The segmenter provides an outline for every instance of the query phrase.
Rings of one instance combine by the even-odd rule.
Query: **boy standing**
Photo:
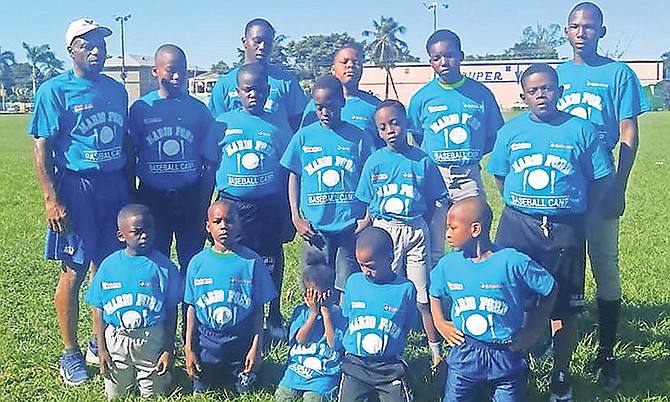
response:
[[[183,283],[176,267],[167,257],[153,248],[154,221],[148,208],[140,204],[131,204],[124,207],[118,214],[118,239],[126,243],[126,248],[115,252],[103,260],[90,285],[85,297],[86,301],[93,305],[96,318],[100,371],[104,378],[106,396],[110,399],[126,396],[133,387],[138,386],[141,396],[168,395],[171,379],[169,369],[174,348],[176,317],[176,307],[183,295]]]
[[[293,223],[299,235],[303,238],[302,259],[304,267],[308,253],[322,254],[327,262],[335,271],[335,289],[342,292],[347,276],[358,269],[354,257],[355,232],[358,220],[365,216],[365,206],[354,197],[363,164],[374,148],[363,131],[341,119],[341,110],[345,102],[341,83],[334,76],[329,75],[318,78],[312,90],[319,121],[299,130],[292,138],[280,163],[289,170],[289,201]]]
[[[489,207],[480,197],[470,197],[455,203],[448,212],[447,242],[454,250],[443,257],[432,272],[430,290],[432,311],[436,327],[451,347],[447,361],[447,376],[443,401],[478,400],[484,395],[490,400],[522,402],[526,400],[526,370],[525,353],[538,337],[541,328],[547,321],[558,292],[552,275],[524,254],[512,249],[504,249],[492,244],[489,237],[492,215]],[[539,302],[529,311],[525,312],[526,303],[533,295],[540,295]],[[447,320],[442,310],[442,299],[450,299],[451,311]]]
[[[528,255],[551,272],[559,284],[559,293],[551,316],[554,347],[554,367],[550,387],[552,401],[572,402],[572,390],[568,368],[576,341],[576,319],[584,304],[585,244],[583,222],[587,208],[600,202],[605,178],[613,172],[612,164],[598,137],[595,127],[587,121],[559,111],[556,106],[561,93],[555,70],[546,64],[534,64],[521,75],[522,98],[529,107],[529,111],[508,122],[500,131],[487,168],[494,177],[506,205],[499,224],[496,243],[504,247],[512,247]]]
[[[338,401],[345,402],[364,400],[372,394],[386,402],[393,401],[408,402],[414,399],[406,381],[407,365],[400,357],[405,347],[408,332],[416,320],[416,291],[413,284],[405,278],[398,276],[391,271],[391,263],[393,256],[393,243],[388,233],[382,229],[369,226],[358,234],[356,246],[356,258],[362,271],[352,274],[346,282],[343,304],[343,315],[349,319],[348,328],[344,335],[343,344],[346,352],[342,365],[343,376],[340,386]]]
[[[423,87],[412,97],[408,109],[408,115],[415,139],[438,166],[448,190],[452,202],[471,196],[485,196],[480,173],[480,160],[492,150],[497,131],[503,124],[503,119],[497,103],[492,93],[484,85],[461,74],[460,63],[464,58],[460,38],[452,31],[443,29],[435,32],[427,39],[426,49],[430,59],[430,65],[438,76]],[[430,224],[432,243],[433,263],[437,261],[444,253],[445,224],[448,202],[439,202]]]
[[[266,266],[255,252],[237,243],[240,228],[238,212],[233,204],[225,200],[216,202],[209,207],[206,229],[213,240],[213,247],[204,249],[193,258],[188,267],[185,286],[184,301],[188,305],[185,350],[185,364],[188,374],[193,380],[193,392],[198,393],[234,384],[238,393],[249,391],[255,380],[255,371],[261,362],[261,355],[263,315],[263,305],[278,296]]]
[[[569,15],[565,32],[573,51],[573,59],[558,66],[557,71],[560,82],[564,89],[563,95],[558,104],[558,109],[586,119],[595,125],[606,149],[612,152],[617,142],[621,141],[616,172],[610,179],[603,204],[597,206],[586,216],[586,235],[591,265],[597,288],[596,293],[598,314],[599,342],[598,354],[593,366],[602,384],[609,389],[616,387],[620,379],[613,352],[620,312],[621,290],[618,269],[618,222],[624,211],[626,187],[638,147],[638,126],[637,117],[650,108],[640,83],[634,72],[624,62],[616,62],[597,53],[599,40],[606,34],[602,12],[598,6],[588,1],[575,6]]]
[[[431,317],[428,296],[428,278],[431,267],[430,238],[427,222],[433,212],[435,201],[448,196],[444,183],[435,165],[426,153],[408,144],[406,131],[408,125],[405,108],[400,102],[393,100],[385,100],[377,107],[375,118],[380,137],[386,142],[386,147],[376,151],[366,161],[356,193],[357,198],[366,204],[374,226],[385,230],[392,236],[394,247],[394,255],[391,267],[393,272],[410,280],[416,288],[418,307],[431,352],[433,370],[441,361],[440,342]]]

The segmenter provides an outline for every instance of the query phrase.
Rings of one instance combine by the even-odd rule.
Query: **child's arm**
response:
[[[260,350],[262,343],[262,338],[263,308],[262,304],[254,309],[251,319],[254,326],[254,333],[251,346],[246,356],[244,366],[242,371],[245,373],[249,373],[253,371],[260,362]]]
[[[186,369],[189,377],[194,378],[201,372],[201,367],[197,356],[193,350],[194,337],[195,333],[195,309],[193,305],[188,305],[186,321],[185,344],[184,346],[185,362]]]
[[[441,299],[430,296],[430,304],[433,321],[437,330],[450,346],[461,345],[465,340],[464,335],[461,331],[457,330],[451,321],[447,321],[445,318],[442,310]]]
[[[370,225],[371,221],[371,217],[368,209],[366,209],[366,211],[365,215],[362,219],[358,220],[356,226],[355,233],[358,233]]]
[[[163,351],[159,357],[156,368],[156,374],[160,376],[167,372],[171,362],[175,343],[176,322],[177,320],[176,307],[166,309],[166,317],[164,322],[165,330]]]
[[[305,303],[310,309],[309,314],[306,321],[300,328],[297,332],[295,337],[297,342],[302,345],[308,344],[309,339],[309,335],[311,331],[313,325],[318,317],[319,307],[317,299],[317,293],[314,288],[307,288],[306,290],[304,299]]]
[[[103,320],[102,310],[97,307],[93,307],[94,320],[95,326],[94,330],[96,334],[98,346],[98,356],[100,364],[100,372],[104,377],[108,377],[113,364],[106,344],[105,335],[105,330],[106,324]]]
[[[334,326],[332,321],[332,317],[330,309],[330,306],[326,305],[321,305],[320,309],[323,319],[324,328],[324,332],[329,347],[332,348],[334,347],[335,339],[335,335]]]
[[[312,237],[316,235],[309,222],[301,217],[299,209],[300,197],[300,177],[292,171],[290,171],[288,181],[288,194],[292,220],[294,227],[295,225],[296,230],[300,236],[309,241]]]
[[[610,193],[605,197],[606,193],[611,189],[608,187],[609,181],[609,176],[607,176],[590,182],[588,189],[588,211],[598,210],[600,212],[607,209],[606,204],[619,201]]]
[[[552,309],[558,293],[558,283],[555,282],[551,292],[546,296],[540,297],[536,306],[529,311],[525,321],[524,326],[514,337],[510,346],[510,350],[517,351],[527,351],[536,341],[540,333],[542,328],[549,320]]]

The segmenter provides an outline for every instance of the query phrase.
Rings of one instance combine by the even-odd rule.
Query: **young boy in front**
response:
[[[153,248],[154,232],[154,221],[148,207],[138,204],[129,204],[118,213],[118,239],[126,244],[125,249],[117,251],[105,258],[93,278],[84,299],[93,306],[98,325],[95,329],[97,336],[100,371],[104,378],[105,394],[110,399],[127,396],[136,386],[142,396],[164,395],[169,393],[171,378],[168,370],[173,356],[176,321],[176,308],[183,294],[182,279],[175,265],[164,255]]]
[[[584,304],[585,249],[584,216],[589,207],[600,202],[606,177],[613,172],[612,162],[598,137],[595,127],[587,121],[558,110],[557,103],[562,93],[555,70],[546,64],[534,64],[521,74],[522,98],[529,107],[529,111],[509,121],[500,131],[487,168],[495,178],[505,204],[495,242],[502,247],[512,247],[528,255],[551,272],[559,284],[559,292],[551,317],[552,334],[554,347],[554,367],[550,387],[552,401],[572,402],[572,390],[569,373],[569,365],[575,344],[577,317]]]
[[[193,258],[188,268],[185,287],[184,302],[188,305],[186,339],[184,349],[186,371],[193,380],[193,392],[198,393],[235,384],[238,393],[249,391],[255,380],[255,371],[261,363],[263,305],[276,297],[277,293],[262,258],[251,250],[238,244],[237,239],[240,229],[238,212],[233,204],[222,199],[211,205],[208,210],[206,229],[213,241],[212,247],[204,249]]]
[[[330,74],[317,79],[312,91],[319,121],[301,129],[293,136],[281,160],[281,165],[289,170],[288,191],[292,220],[298,234],[303,238],[302,255],[302,266],[306,266],[306,255],[313,253],[322,254],[335,273],[334,288],[342,292],[347,277],[358,269],[354,255],[356,223],[365,216],[365,206],[354,196],[364,162],[373,150],[373,145],[363,131],[341,119],[341,111],[345,102],[342,86],[339,80]]]
[[[263,109],[270,90],[268,83],[267,67],[260,63],[253,63],[240,66],[237,76],[238,87],[237,92],[242,105],[242,109],[235,109],[219,115],[216,120],[226,125],[225,135],[221,142],[220,162],[216,174],[216,186],[219,201],[224,199],[235,205],[239,212],[240,222],[244,230],[240,231],[239,243],[259,253],[268,267],[276,289],[281,290],[284,267],[284,256],[281,237],[283,228],[291,225],[287,215],[278,212],[278,205],[286,205],[287,171],[278,163],[292,135],[291,128],[274,114],[269,113]],[[280,297],[270,302],[267,324],[269,335],[276,340],[286,340],[287,336],[284,320],[280,311]]]
[[[297,399],[307,402],[327,402],[335,398],[341,375],[342,339],[347,323],[337,302],[335,293],[331,291],[333,282],[333,271],[320,256],[316,256],[316,260],[309,261],[301,273],[301,281],[305,290],[304,303],[294,309],[290,326],[288,361],[285,373],[275,393],[275,402],[291,402]]]
[[[338,401],[347,402],[366,400],[371,394],[386,402],[408,402],[414,398],[406,380],[407,366],[400,356],[405,347],[408,332],[416,320],[416,290],[413,284],[405,278],[396,275],[391,269],[391,262],[393,258],[393,243],[389,234],[381,228],[369,227],[359,233],[356,245],[356,258],[362,271],[352,274],[347,280],[343,301],[343,313],[349,322],[348,328],[344,335],[343,344],[346,353],[342,365],[343,376],[340,386]]]
[[[471,196],[485,196],[480,173],[480,160],[492,150],[497,131],[503,124],[503,118],[492,92],[480,83],[461,74],[460,65],[464,58],[460,38],[450,30],[443,29],[435,32],[427,39],[426,47],[431,65],[437,77],[425,85],[411,98],[408,108],[408,115],[414,139],[438,166],[449,193],[452,202]],[[449,202],[438,202],[430,224],[432,242],[433,264],[444,254],[445,223]]]
[[[408,126],[404,105],[396,100],[385,100],[376,108],[375,119],[379,134],[387,146],[374,152],[366,161],[356,193],[357,198],[366,204],[374,226],[386,230],[391,236],[394,246],[394,255],[391,267],[393,272],[408,279],[414,284],[417,291],[417,304],[432,355],[432,369],[436,368],[441,361],[440,342],[431,317],[428,295],[428,278],[431,267],[430,237],[427,223],[430,219],[436,200],[446,198],[448,194],[437,167],[426,153],[408,144],[406,131]]]
[[[431,273],[430,295],[433,318],[438,330],[451,347],[447,360],[447,375],[443,401],[473,401],[485,398],[494,401],[522,402],[526,400],[526,369],[525,352],[537,338],[543,325],[547,322],[558,291],[554,279],[550,273],[527,256],[511,248],[501,248],[491,243],[489,235],[492,218],[490,207],[480,197],[470,197],[457,202],[448,211],[446,239],[453,250],[442,258]],[[442,301],[450,300],[451,309],[447,319],[442,309]],[[529,311],[525,311],[526,303],[539,294],[539,300]]]

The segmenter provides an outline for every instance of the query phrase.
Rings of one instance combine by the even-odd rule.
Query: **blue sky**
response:
[[[2,49],[14,51],[18,61],[25,61],[25,53],[20,44],[24,41],[32,45],[48,43],[60,58],[71,66],[65,48],[64,33],[69,21],[83,17],[93,18],[113,29],[114,35],[108,39],[109,55],[120,55],[120,36],[118,23],[114,21],[114,15],[133,14],[126,24],[126,54],[152,55],[159,44],[171,42],[183,46],[189,58],[189,64],[206,69],[217,60],[234,61],[244,25],[250,18],[261,17],[270,20],[278,31],[297,41],[307,35],[346,32],[360,40],[361,31],[372,28],[372,20],[378,20],[381,15],[394,18],[408,29],[402,37],[409,45],[412,53],[427,61],[423,44],[432,30],[432,12],[426,9],[420,0],[343,0],[330,2],[298,0],[259,0],[252,4],[251,0],[202,0],[197,2],[166,0],[161,1],[147,0],[70,0],[66,2],[55,0],[7,1],[0,2],[0,45]],[[524,27],[540,22],[544,24],[555,23],[565,26],[568,13],[577,0],[446,0],[450,7],[438,9],[438,27],[447,27],[457,32],[462,38],[464,51],[468,54],[498,53],[518,41]],[[670,0],[602,0],[597,2],[603,8],[608,33],[601,44],[604,49],[613,49],[619,41],[631,42],[624,58],[657,59],[663,52],[670,51],[670,34],[665,23],[670,12]],[[558,49],[561,57],[568,57],[571,53],[567,44]]]

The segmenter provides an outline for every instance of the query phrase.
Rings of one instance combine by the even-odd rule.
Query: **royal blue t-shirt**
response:
[[[385,147],[374,152],[365,163],[359,184],[356,191],[356,197],[368,205],[368,209],[372,217],[389,220],[396,219],[408,221],[423,216],[429,205],[433,204],[435,200],[449,196],[446,187],[437,167],[425,152],[410,146],[401,153],[392,151]]]
[[[377,97],[366,92],[361,91],[358,96],[354,96],[346,98],[345,105],[341,111],[341,118],[365,131],[369,136],[376,148],[381,148],[385,146],[385,142],[379,135],[374,116],[377,105],[382,102]],[[318,121],[315,105],[313,99],[308,102],[303,113],[301,127],[305,127]]]
[[[465,77],[463,81],[446,87],[435,78],[420,89],[411,99],[407,111],[413,136],[421,142],[421,147],[433,160],[439,166],[454,166],[477,165],[484,155],[491,151],[496,138],[496,132],[504,123],[499,107],[491,91],[479,82]]]
[[[325,333],[322,315],[319,313],[310,331],[308,341],[303,346],[296,341],[297,333],[307,321],[310,311],[306,304],[301,304],[294,309],[290,324],[288,360],[286,370],[279,385],[290,389],[315,392],[324,395],[332,394],[337,388],[340,380],[341,372],[340,365],[343,353],[342,338],[347,326],[347,320],[343,317],[341,309],[337,306],[331,307],[331,319],[334,331],[334,340],[332,349],[328,344]]]
[[[121,169],[126,163],[126,156],[123,147],[128,127],[127,121],[128,95],[122,84],[103,74],[99,74],[94,81],[75,76],[73,71],[69,70],[43,83],[39,88],[35,96],[34,111],[28,126],[28,133],[36,137],[49,139],[53,146],[54,165],[59,169],[68,169],[74,171],[101,171],[108,172]]]
[[[580,214],[586,211],[588,204],[587,194],[590,183],[612,173],[613,167],[611,159],[598,137],[594,126],[587,121],[561,112],[551,123],[538,122],[529,117],[531,113],[527,112],[507,122],[499,132],[495,146],[487,166],[488,172],[497,177],[504,177],[503,201],[509,206],[529,215],[553,215]]]
[[[307,101],[303,91],[299,84],[298,78],[293,74],[273,65],[268,65],[267,69],[270,91],[264,107],[265,111],[271,114],[278,114],[279,119],[290,125],[291,119],[300,117]],[[239,66],[220,77],[212,89],[209,105],[210,112],[215,118],[223,113],[243,107],[237,91],[237,77]]]
[[[234,196],[247,199],[258,199],[285,190],[286,182],[286,172],[279,162],[293,133],[285,122],[279,121],[272,115],[264,112],[260,115],[254,115],[246,112],[242,109],[237,109],[218,116],[217,121],[223,121],[227,126],[222,142],[220,163],[216,173],[216,188]]]
[[[155,250],[144,256],[131,256],[123,249],[114,252],[102,261],[91,282],[85,296],[85,300],[93,306],[101,309],[104,322],[113,326],[131,330],[148,327],[161,323],[166,319],[166,311],[174,309],[182,299],[183,293],[183,282],[177,267],[165,256]]]
[[[137,157],[136,172],[141,182],[153,188],[163,190],[181,188],[194,184],[200,176],[203,164],[211,153],[207,150],[217,147],[217,138],[209,135],[213,119],[203,103],[187,94],[178,97],[162,98],[156,89],[136,100],[130,108],[130,134],[137,149]],[[214,159],[209,162],[218,161]]]
[[[651,109],[642,87],[636,75],[625,63],[610,60],[601,66],[591,66],[584,64],[576,64],[572,61],[565,62],[556,68],[560,83],[564,89],[563,95],[557,104],[558,109],[588,120],[596,126],[599,135],[609,151],[615,147],[620,138],[619,123],[623,120],[635,117]]]
[[[194,306],[197,320],[199,324],[218,331],[230,330],[250,317],[255,308],[259,307],[277,297],[277,292],[270,276],[268,267],[264,264],[262,258],[253,251],[243,246],[239,246],[239,250],[235,252],[222,253],[215,251],[211,248],[205,248],[191,259],[187,270],[184,297],[184,303]]]
[[[450,298],[452,302],[450,316],[454,326],[464,334],[488,343],[508,343],[523,326],[525,306],[525,302],[535,295],[549,296],[554,286],[554,278],[547,270],[536,263],[528,256],[511,248],[496,248],[492,255],[484,261],[476,262],[469,258],[465,258],[462,251],[453,251],[443,256],[430,274],[430,296],[439,299]]]
[[[361,272],[350,274],[345,285],[343,304],[343,315],[348,318],[348,327],[344,334],[343,342],[344,348],[347,353],[363,357],[395,357],[400,355],[405,347],[407,333],[413,326],[417,318],[416,293],[414,285],[408,279],[398,276],[388,284],[376,284],[371,281]]]
[[[365,205],[354,196],[364,162],[374,149],[368,137],[363,131],[351,124],[343,121],[335,130],[323,128],[319,122],[300,129],[292,138],[281,160],[280,164],[300,177],[300,208],[305,218],[318,230],[336,232],[352,226],[365,215]]]

